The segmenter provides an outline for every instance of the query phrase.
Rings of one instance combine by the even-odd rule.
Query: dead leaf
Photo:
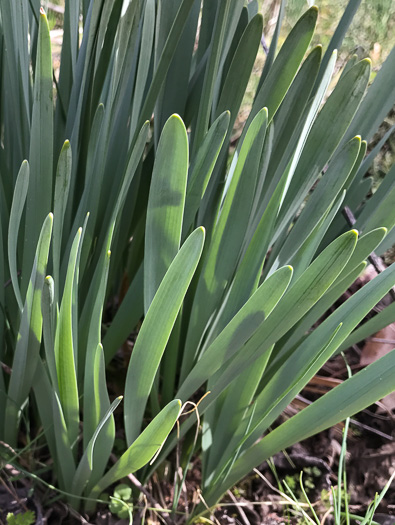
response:
[[[392,324],[384,328],[378,332],[372,337],[367,340],[362,350],[360,361],[361,366],[367,366],[385,355],[395,348],[395,323]]]

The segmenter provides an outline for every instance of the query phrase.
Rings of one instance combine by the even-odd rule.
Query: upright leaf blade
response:
[[[29,165],[27,161],[24,161],[21,166],[17,179],[14,191],[14,195],[10,214],[10,218],[8,230],[8,253],[10,272],[13,287],[15,295],[20,311],[23,311],[23,304],[18,279],[18,266],[17,249],[19,229],[28,189],[29,183]]]
[[[43,9],[41,7],[34,89],[29,160],[31,174],[29,184],[29,190],[27,195],[24,254],[22,272],[22,294],[27,290],[29,271],[34,258],[35,249],[42,223],[47,215],[52,209],[53,167],[53,98],[51,45],[48,22]]]
[[[188,168],[188,140],[185,126],[179,116],[173,115],[167,121],[162,132],[157,151],[153,170],[148,203],[145,235],[144,296],[145,311],[147,312],[162,279],[180,247]]]
[[[49,214],[43,224],[36,250],[36,254],[20,323],[18,337],[15,349],[8,391],[8,399],[6,411],[5,441],[14,447],[16,443],[18,420],[21,408],[27,397],[31,388],[39,354],[42,334],[42,324],[41,297],[47,264],[52,230],[53,216]]]
[[[136,439],[140,431],[146,404],[162,356],[186,292],[196,269],[202,252],[204,240],[204,228],[198,228],[187,239],[174,259],[160,285],[148,311],[136,341],[128,369],[125,387],[125,429],[127,441],[129,445]]]

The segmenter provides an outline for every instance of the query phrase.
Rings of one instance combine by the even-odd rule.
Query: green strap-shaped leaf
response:
[[[215,25],[210,46],[210,52],[207,63],[196,122],[193,133],[193,146],[192,150],[194,154],[200,146],[203,141],[209,127],[215,86],[219,69],[221,54],[224,43],[227,18],[228,18],[230,10],[231,0],[222,0],[218,5],[215,20]]]
[[[140,432],[147,400],[149,396],[158,367],[185,295],[195,271],[202,252],[204,240],[204,228],[198,228],[187,239],[174,259],[162,281],[147,313],[133,350],[128,369],[125,387],[125,428],[127,443],[132,444]]]
[[[141,468],[150,461],[162,446],[178,418],[180,414],[181,404],[180,400],[176,399],[169,403],[154,419],[138,437],[113,467],[109,470],[95,487],[91,491],[90,497],[97,497],[103,490],[116,481]]]
[[[216,375],[214,380],[210,382],[211,394],[204,398],[199,405],[199,412],[202,416],[207,409],[215,403],[221,395],[238,376],[266,352],[286,333],[292,328],[326,291],[339,274],[353,252],[357,238],[357,231],[350,231],[339,238],[324,250],[295,283],[287,291],[280,300],[271,314],[255,331],[245,344],[237,349],[232,346],[234,350],[233,358],[224,364]],[[185,435],[187,431],[195,422],[195,418],[189,418],[181,427],[181,436]],[[174,440],[165,452],[174,445]],[[338,321],[334,329],[338,326]]]
[[[269,188],[269,184],[277,173],[282,173],[292,157],[297,143],[299,139],[298,128],[307,117],[307,106],[320,65],[322,53],[322,46],[316,46],[309,54],[301,66],[295,78],[285,96],[273,120],[274,124],[274,129],[273,150],[269,160],[268,175],[265,184],[265,188]],[[278,180],[279,176],[274,178]],[[325,78],[324,85],[326,85]]]
[[[72,493],[78,496],[80,496],[89,480],[92,472],[95,468],[94,457],[94,453],[96,445],[100,450],[100,446],[98,443],[98,438],[106,424],[122,400],[122,396],[116,398],[106,412],[96,428],[88,444],[76,470],[72,484]]]
[[[258,86],[257,93],[260,91],[261,87],[267,76],[273,64],[277,51],[277,47],[285,11],[286,4],[286,0],[281,0],[276,25],[267,55],[262,73],[260,77]]]
[[[294,443],[333,425],[345,418],[364,408],[393,390],[393,376],[395,365],[393,352],[392,352],[349,380],[343,383],[339,389],[335,389],[315,402],[308,408],[276,429],[256,445],[252,446],[235,464],[222,486],[218,485],[213,487],[211,505],[228,487],[229,482],[231,487],[235,482],[249,472],[252,468],[280,450]],[[350,332],[380,299],[395,284],[395,264],[381,274],[356,293],[312,333],[295,353],[297,359],[300,352],[312,355],[319,349],[322,342],[336,330],[341,319],[342,325],[337,336],[329,342],[328,353],[333,352]],[[374,373],[374,380],[370,381],[368,369],[377,369]]]
[[[143,126],[136,140],[135,145],[130,148],[128,161],[124,176],[114,204],[107,212],[103,222],[97,246],[102,248],[96,250],[96,258],[92,264],[92,268],[95,268],[93,277],[90,281],[89,286],[79,323],[79,336],[81,343],[80,359],[85,363],[85,351],[87,344],[88,332],[90,324],[90,320],[97,294],[97,290],[100,286],[102,271],[101,269],[100,258],[105,257],[107,252],[110,251],[115,229],[128,194],[129,189],[138,167],[146,144],[149,128],[149,124],[147,121]]]
[[[151,117],[159,92],[164,82],[174,54],[183,31],[184,26],[188,18],[190,12],[194,4],[195,0],[183,0],[177,12],[172,26],[165,43],[153,77],[142,108],[137,129],[140,129],[144,122]]]
[[[148,203],[145,235],[144,284],[144,300],[145,312],[147,312],[162,279],[180,247],[188,168],[188,138],[184,124],[178,115],[173,115],[168,120],[163,128],[156,155],[153,169]]]
[[[79,203],[77,211],[74,215],[72,223],[71,232],[76,231],[84,221],[87,213],[91,214],[87,229],[84,233],[86,240],[83,245],[82,249],[80,270],[82,274],[84,273],[86,262],[91,251],[91,247],[94,240],[95,229],[98,219],[98,211],[101,192],[103,171],[104,156],[103,147],[103,134],[105,109],[101,103],[96,110],[91,129],[90,134],[85,172],[85,183],[82,196]],[[61,274],[64,280],[67,269],[67,260],[64,258]],[[70,249],[74,237],[70,234],[65,252],[67,253]],[[72,206],[69,206],[68,212],[72,211]],[[73,182],[76,178],[74,173]]]
[[[395,49],[394,47],[377,74],[349,128],[343,140],[347,140],[354,135],[359,134],[366,140],[369,141],[392,107],[395,101]]]
[[[263,27],[263,18],[260,14],[253,17],[241,37],[225,79],[217,106],[215,112],[216,118],[225,111],[230,111],[232,118],[232,127],[237,115],[245,93],[260,43]]]
[[[37,245],[36,254],[20,322],[19,331],[15,349],[8,391],[8,399],[6,411],[7,415],[5,427],[5,441],[12,446],[16,446],[17,429],[20,409],[29,394],[38,360],[42,334],[42,324],[41,297],[47,264],[52,230],[53,216],[49,214],[43,224]]]
[[[310,234],[289,262],[295,269],[295,278],[298,278],[302,272],[306,270],[316,254],[319,253],[319,249],[322,239],[340,208],[341,207],[345,197],[345,190],[338,195],[333,204],[322,214],[322,218],[318,220],[315,226],[312,230]]]
[[[43,8],[41,8],[35,76],[29,157],[30,171],[30,177],[26,208],[25,238],[22,273],[22,295],[26,291],[28,284],[29,271],[33,262],[35,250],[41,227],[47,215],[52,209],[53,167],[53,91],[51,46],[48,22]]]
[[[237,350],[248,340],[262,322],[267,318],[282,296],[289,285],[292,275],[292,267],[284,267],[277,271],[264,282],[239,311],[206,350],[189,374],[178,391],[177,396],[183,399],[187,399],[234,355]]]
[[[316,225],[321,219],[331,206],[333,202],[341,192],[356,161],[359,153],[361,141],[359,137],[355,137],[339,152],[331,162],[327,171],[320,180],[317,186],[314,190],[302,212],[284,243],[278,256],[280,266],[291,261],[293,256],[298,250],[310,234],[312,225]]]
[[[69,0],[65,5],[63,24],[63,34],[61,55],[59,73],[58,89],[57,93],[58,99],[55,115],[55,129],[56,137],[60,143],[64,136],[64,132],[69,104],[70,97],[74,79],[78,52],[80,3],[79,0]]]
[[[205,495],[205,500],[208,506],[214,505],[221,495],[255,467],[276,453],[294,444],[335,425],[340,422],[365,408],[393,391],[394,384],[393,379],[395,371],[395,350],[388,354],[338,386],[290,419],[266,436],[237,460],[225,482],[221,486],[216,486],[211,493]]]
[[[29,165],[27,161],[24,161],[19,171],[15,187],[10,216],[8,231],[8,255],[11,279],[15,295],[20,311],[23,311],[23,303],[18,281],[18,268],[17,249],[19,229],[28,189],[29,183]]]
[[[196,157],[191,160],[189,171],[186,197],[183,224],[183,237],[187,234],[192,225],[202,199],[204,195],[216,162],[218,158],[228,130],[230,117],[229,112],[226,111],[220,115],[212,125],[207,133],[201,146],[197,152]]]
[[[144,18],[142,30],[141,42],[135,90],[133,98],[133,106],[131,116],[131,133],[133,133],[135,129],[143,100],[151,61],[151,56],[153,48],[155,21],[155,0],[147,0],[144,11]]]
[[[355,250],[347,264],[344,269],[342,273],[343,276],[347,275],[351,271],[371,254],[382,241],[387,234],[387,228],[377,228],[361,236],[358,240]]]
[[[189,93],[189,84],[192,71],[194,57],[194,48],[196,41],[196,35],[201,6],[201,0],[195,0],[187,19],[173,56],[171,63],[154,110],[155,116],[154,124],[156,136],[158,135],[168,117],[174,113],[180,114],[184,117],[186,104]],[[158,13],[161,19],[157,21],[157,29],[155,37],[155,63],[158,63],[163,47],[168,36],[180,5],[179,1],[159,5]]]
[[[212,387],[212,394],[203,400],[199,406],[199,410],[202,414],[206,407],[210,405],[227,386],[252,363],[263,354],[298,322],[303,316],[324,294],[340,273],[354,250],[357,239],[357,232],[353,230],[343,235],[335,241],[321,254],[286,292],[282,297],[269,317],[263,321],[239,352],[224,366],[220,370]]]
[[[227,398],[221,413],[221,418],[228,415],[228,420],[233,418],[234,425],[226,443],[224,443],[222,450],[217,448],[216,462],[213,466],[218,475],[229,462],[234,460],[235,453],[249,447],[266,431],[268,426],[267,420],[269,415],[271,421],[276,418],[303,387],[310,380],[329,357],[330,345],[341,327],[339,326],[329,336],[327,341],[322,340],[313,357],[306,352],[295,352],[280,370],[269,380],[264,379],[265,386],[251,405],[252,398],[247,398],[248,404],[241,405],[236,403],[236,407],[238,407],[237,416],[231,412],[231,406]],[[248,388],[248,380],[246,385],[241,385],[241,393]],[[218,430],[220,424],[224,421],[220,419],[218,423]]]
[[[295,327],[286,334],[282,340],[280,340],[276,346],[276,351],[282,354],[287,354],[290,350],[299,345],[304,338],[307,332],[320,318],[346,291],[355,281],[359,277],[366,267],[367,264],[364,260],[343,278],[338,278],[332,285],[325,294],[301,320]],[[344,269],[342,273],[347,273]]]
[[[308,10],[299,20],[288,36],[267,75],[259,91],[256,95],[252,109],[247,122],[246,126],[250,123],[260,109],[264,106],[268,108],[269,121],[273,118],[296,74],[303,59],[311,40],[317,20],[318,8],[315,6]]]
[[[72,153],[69,141],[66,140],[61,151],[58,162],[55,182],[54,205],[54,232],[52,256],[53,256],[53,271],[56,293],[55,292],[56,302],[59,302],[60,272],[60,265],[62,249],[62,241],[64,221],[70,185],[72,164]]]
[[[66,279],[55,336],[55,352],[59,391],[59,397],[65,419],[70,445],[74,444],[78,436],[79,430],[79,403],[75,355],[77,351],[75,347],[74,333],[76,329],[73,323],[73,303],[75,300],[74,293],[74,283],[77,271],[76,267],[82,232],[82,228],[79,228],[76,235],[71,249]]]
[[[84,440],[84,448],[86,448],[95,431],[99,422],[110,405],[105,380],[104,368],[98,360],[98,348],[101,342],[102,314],[106,291],[108,274],[110,263],[110,252],[108,252],[101,262],[102,263],[100,285],[96,295],[91,314],[91,319],[88,334],[85,363],[81,363],[84,368],[84,426],[83,430]]]
[[[273,231],[278,212],[280,208],[284,190],[287,179],[287,172],[285,172],[269,202],[248,245],[241,261],[238,267],[231,286],[229,296],[224,307],[219,314],[220,318],[220,326],[236,313],[237,309],[246,302],[249,297],[256,289],[259,283],[266,255],[270,246]]]
[[[363,97],[368,81],[370,73],[370,61],[366,59],[361,61],[348,72],[338,83],[317,117],[311,129],[288,190],[280,215],[279,222],[277,227],[279,232],[286,227],[303,201],[307,193],[325,165],[333,154],[350,123]]]
[[[64,491],[70,492],[72,487],[72,481],[74,477],[76,468],[74,456],[72,449],[73,444],[69,439],[69,434],[65,419],[64,413],[62,407],[61,402],[57,393],[53,391],[50,398],[45,402],[52,401],[52,418],[54,430],[57,458],[57,463],[59,466],[60,480],[60,485]]]
[[[367,232],[375,228],[384,227],[390,232],[395,225],[395,184],[394,180],[395,172],[395,164],[386,176],[384,180],[371,198],[364,206],[355,224],[355,227],[365,232]]]
[[[220,213],[204,263],[200,277],[191,314],[181,372],[181,381],[185,378],[197,356],[199,342],[213,311],[217,309],[222,296],[233,275],[244,239],[254,195],[254,191],[262,148],[266,130],[267,116],[267,111],[264,107],[257,115],[251,124],[242,145],[239,156],[235,153],[232,169],[228,175],[229,183]]]
[[[58,387],[56,366],[55,351],[56,315],[57,304],[55,302],[55,290],[54,281],[51,276],[47,276],[44,282],[42,294],[43,335],[46,361],[48,373],[52,383],[52,387],[58,392]]]

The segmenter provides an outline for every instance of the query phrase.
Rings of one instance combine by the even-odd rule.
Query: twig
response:
[[[387,339],[372,337],[370,337],[368,341],[381,343],[394,345],[395,344],[395,340],[393,339]]]
[[[241,506],[238,506],[238,504],[237,500],[234,495],[229,489],[227,492],[227,493],[231,500],[234,502],[239,513],[241,518],[245,525],[250,525],[249,521],[244,511]]]
[[[164,522],[169,525],[172,525],[172,522],[168,513],[162,511],[164,510],[148,491],[146,490],[140,482],[133,474],[129,474],[127,477],[136,488],[145,496],[152,506],[159,511],[158,517],[163,519]]]

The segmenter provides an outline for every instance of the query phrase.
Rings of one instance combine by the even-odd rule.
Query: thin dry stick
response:
[[[295,506],[297,506],[300,510],[305,518],[306,519],[311,523],[315,525],[317,525],[315,523],[305,511],[303,510],[302,505],[295,501],[272,485],[262,473],[257,469],[253,469],[253,470],[260,478],[264,480],[267,485],[275,492],[281,496],[286,500],[288,501],[290,505]]]
[[[221,525],[217,518],[216,518],[214,514],[211,514],[210,508],[208,506],[199,488],[197,492],[199,497],[203,504],[210,513],[212,516],[214,520],[217,525]]]
[[[245,525],[250,525],[249,521],[242,507],[243,506],[239,506],[235,496],[234,495],[229,489],[227,492],[227,493],[230,498],[235,504],[239,513],[241,518]]]
[[[325,513],[321,521],[321,525],[325,525],[325,522],[327,518],[331,513],[333,511],[333,507],[331,506]]]
[[[144,510],[144,515],[145,515],[147,508],[146,502],[149,501],[153,508],[158,511],[158,518],[168,525],[171,525],[172,523],[168,512],[162,512],[168,509],[163,509],[159,504],[153,497],[143,486],[140,482],[133,474],[129,474],[127,477],[139,490],[143,494],[145,503]]]

